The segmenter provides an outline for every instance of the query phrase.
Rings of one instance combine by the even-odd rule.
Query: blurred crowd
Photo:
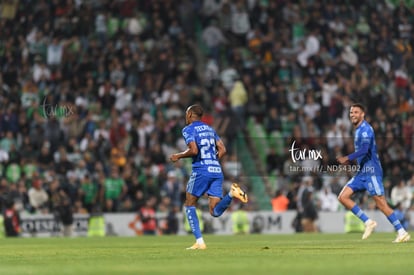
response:
[[[60,206],[69,202],[75,213],[137,211],[147,204],[162,212],[180,211],[190,166],[190,161],[168,162],[168,155],[186,147],[181,136],[185,108],[192,103],[201,103],[206,111],[205,122],[212,124],[225,141],[229,151],[223,163],[226,178],[225,189],[232,180],[245,180],[248,188],[248,175],[243,175],[234,140],[239,132],[249,135],[247,121],[252,120],[263,127],[268,135],[281,140],[281,146],[270,148],[264,167],[264,175],[274,175],[276,179],[266,188],[271,196],[276,190],[289,198],[289,209],[299,209],[298,196],[305,188],[337,194],[348,175],[325,176],[318,174],[291,173],[288,167],[292,164],[288,150],[294,140],[298,148],[322,149],[322,164],[333,163],[336,155],[353,151],[352,128],[348,119],[348,108],[354,100],[367,105],[367,118],[375,129],[389,200],[394,186],[402,183],[412,194],[414,163],[414,84],[411,77],[414,73],[413,38],[414,8],[403,1],[345,1],[337,5],[335,1],[231,0],[113,0],[37,0],[4,0],[0,6],[0,194],[4,202],[13,202],[22,210],[32,213],[52,213]],[[308,187],[305,183],[304,176],[312,182]]]

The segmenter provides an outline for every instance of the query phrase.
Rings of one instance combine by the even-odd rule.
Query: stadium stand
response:
[[[188,163],[173,165],[167,161],[168,154],[184,147],[180,132],[183,125],[183,110],[191,103],[198,102],[207,108],[211,124],[220,124],[220,133],[226,140],[231,151],[237,148],[243,167],[243,183],[252,194],[252,204],[259,209],[270,209],[270,199],[277,188],[294,191],[304,173],[290,173],[285,169],[291,164],[288,150],[294,140],[298,146],[322,150],[326,163],[333,163],[335,152],[347,153],[352,145],[347,113],[350,102],[359,101],[368,106],[368,118],[376,130],[386,181],[387,197],[396,183],[403,180],[408,186],[414,170],[414,101],[413,8],[412,1],[336,1],[198,0],[114,0],[86,0],[52,1],[8,0],[0,3],[0,163],[1,167],[0,194],[3,200],[15,200],[21,211],[34,212],[27,193],[38,178],[48,196],[47,203],[35,211],[52,212],[60,203],[56,192],[62,191],[71,199],[75,213],[90,211],[98,204],[106,212],[136,212],[149,197],[154,195],[161,201],[160,191],[170,170],[175,170],[182,188],[188,177]],[[235,117],[236,111],[230,107],[228,96],[235,79],[241,80],[249,100],[242,106],[243,117]],[[209,48],[202,38],[203,31],[213,23],[223,34],[226,40]],[[314,173],[316,190],[329,184],[336,193],[344,183],[345,177],[334,179]],[[277,165],[269,169],[268,153],[276,151]],[[269,115],[273,107],[278,113],[269,127]],[[113,169],[119,170],[119,175],[111,179]],[[245,142],[245,146],[233,146],[235,142]],[[215,35],[205,38],[214,42]],[[105,192],[112,188],[117,189],[112,193]]]

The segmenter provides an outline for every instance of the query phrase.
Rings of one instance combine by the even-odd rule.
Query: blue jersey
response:
[[[182,134],[187,145],[191,142],[195,142],[198,148],[198,154],[192,157],[192,167],[194,171],[205,174],[209,174],[212,176],[222,176],[222,171],[220,163],[217,157],[216,143],[220,138],[212,127],[200,121],[195,121],[182,129]]]
[[[371,126],[368,122],[364,120],[357,128],[355,132],[354,141],[355,152],[357,152],[367,145],[367,154],[358,155],[356,158],[359,168],[358,176],[368,175],[371,176],[375,175],[376,176],[382,177],[383,173],[377,150],[374,131]]]

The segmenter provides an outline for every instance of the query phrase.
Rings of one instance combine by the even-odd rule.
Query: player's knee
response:
[[[215,218],[220,217],[220,214],[216,213],[217,212],[213,210],[215,209],[212,209],[209,211],[211,216]]]
[[[184,202],[184,207],[196,207],[196,205],[195,204],[187,203],[189,204],[185,203]]]
[[[338,198],[339,202],[344,203],[342,202],[346,201],[346,199],[348,199],[345,195],[341,193],[342,194],[339,194],[337,198]]]
[[[194,206],[195,207],[196,206],[196,202],[191,200],[185,200],[184,205],[185,207],[189,207]]]

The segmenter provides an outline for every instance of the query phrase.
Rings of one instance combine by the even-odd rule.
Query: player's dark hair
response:
[[[360,108],[365,114],[365,108],[363,104],[359,103],[355,103],[351,105],[351,109],[353,107],[357,107]]]
[[[201,118],[202,117],[204,112],[203,108],[199,105],[197,104],[193,104],[195,105],[192,105],[187,109],[196,115],[197,116]]]

